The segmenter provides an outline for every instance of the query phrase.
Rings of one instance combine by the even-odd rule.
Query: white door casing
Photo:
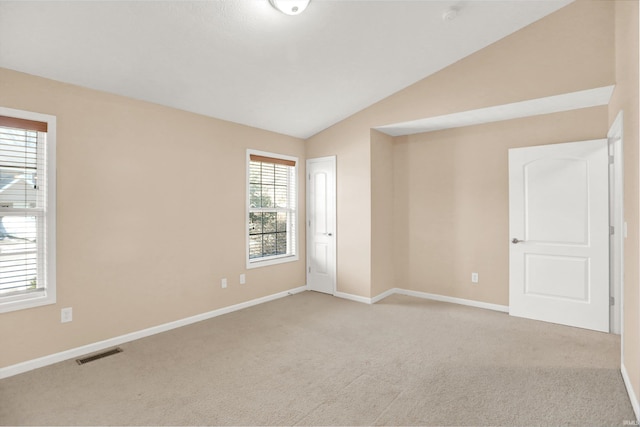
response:
[[[326,157],[307,160],[306,168],[307,174],[307,285],[310,290],[331,294],[335,294],[336,288],[336,160],[335,156]]]
[[[609,152],[610,160],[609,169],[610,225],[613,231],[610,236],[610,294],[613,299],[610,318],[610,332],[615,334],[622,335],[622,321],[623,301],[622,296],[624,273],[624,232],[625,228],[624,215],[624,192],[623,149],[623,112],[619,111],[608,133]]]
[[[509,207],[510,229],[510,281],[509,311],[511,315],[601,331],[609,333],[609,237],[608,154],[607,139],[513,149],[509,150]]]

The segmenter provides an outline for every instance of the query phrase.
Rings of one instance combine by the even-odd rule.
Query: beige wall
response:
[[[495,163],[509,146],[525,142],[508,141],[515,123],[525,123],[534,132],[524,137],[531,145],[592,137],[608,124],[600,108],[398,139],[394,142],[371,129],[382,125],[604,86],[633,77],[625,33],[638,26],[627,15],[638,2],[578,1],[313,136],[304,144],[293,138],[0,69],[0,105],[58,115],[58,263],[59,300],[57,305],[0,315],[0,339],[8,350],[0,353],[0,367],[298,286],[305,283],[304,252],[299,262],[247,271],[248,285],[237,285],[237,276],[244,271],[244,151],[248,147],[309,158],[337,155],[337,291],[371,298],[392,287],[411,288],[505,305],[505,259],[474,251],[461,250],[455,244],[471,230],[470,214],[455,210],[458,196],[464,205],[488,203],[473,194],[475,183],[449,175],[451,183],[421,182],[416,179],[446,171],[439,165],[433,170],[416,170],[414,155],[441,154],[443,163],[466,162],[478,174],[478,166],[456,147],[489,156],[471,143],[473,130],[489,139]],[[433,251],[433,242],[409,234],[425,222],[420,207],[428,207],[425,217],[451,225],[446,206],[457,212],[462,229],[444,244],[449,252],[433,254],[436,259],[449,258],[439,271],[428,272],[420,262]],[[638,313],[637,230],[627,242],[626,300],[631,316]],[[498,172],[483,179],[499,215],[504,215],[504,176]],[[482,230],[477,234],[499,246],[507,226],[483,212],[481,216],[495,234]],[[627,178],[638,182],[637,135],[635,153],[626,166]],[[629,217],[637,222],[637,197],[627,183]],[[60,325],[59,308],[73,306],[74,322]],[[629,338],[629,360],[638,360],[638,332]],[[469,288],[468,272],[480,270],[480,286]],[[444,276],[455,258],[463,264],[460,271]],[[631,105],[632,100],[617,89],[617,104]],[[422,184],[442,203],[438,208],[424,194]],[[166,234],[167,225],[181,220],[178,232]],[[228,276],[231,287],[221,291],[218,279]],[[457,197],[445,194],[443,189],[461,186]],[[633,382],[640,385],[640,368],[636,362]],[[428,289],[417,279],[428,274]],[[558,134],[549,135],[550,124],[558,128]],[[567,128],[577,120],[579,129]],[[169,173],[183,181],[167,179]]]
[[[371,286],[371,178],[370,174],[371,160],[369,129],[366,125],[353,127],[350,123],[342,122],[323,132],[319,139],[311,138],[306,145],[306,155],[308,159],[336,155],[337,219],[336,247],[337,259],[337,291],[362,296],[369,297]],[[365,128],[366,137],[361,137]]]
[[[393,199],[394,201],[394,187],[393,138],[372,129],[371,134],[371,234],[376,237],[371,239],[371,261],[372,265],[371,286],[371,296],[376,296],[390,289],[397,287],[394,270],[394,236],[396,232],[395,228]]]
[[[6,366],[297,287],[305,284],[304,233],[299,237],[300,261],[276,266],[245,270],[245,239],[246,149],[250,148],[297,156],[300,160],[300,183],[304,183],[304,144],[301,140],[206,117],[0,69],[0,106],[56,115],[58,128],[57,137],[57,304],[0,315],[0,367]],[[73,322],[60,324],[61,307],[73,307]],[[300,194],[300,226],[304,220],[304,189],[303,185]],[[230,287],[221,290],[221,277],[228,277]],[[240,273],[247,273],[247,284],[239,285]]]
[[[369,250],[369,245],[374,248],[380,247],[376,240],[381,239],[383,245],[390,231],[373,224],[374,201],[372,194],[379,193],[372,183],[376,178],[371,166],[374,162],[370,129],[378,126],[565,93],[610,85],[615,83],[614,54],[614,2],[603,0],[575,2],[435,74],[424,79],[333,126],[307,140],[307,158],[337,154],[338,216],[338,291],[350,293],[366,297],[375,296],[371,287],[379,281],[372,277],[379,255]],[[395,274],[400,287],[406,272],[396,265]],[[400,255],[395,253],[394,258],[401,262]],[[394,215],[404,215],[395,211]]]
[[[395,252],[404,256],[396,266],[402,287],[418,291],[502,305],[509,305],[509,215],[508,192],[508,150],[512,148],[606,138],[608,127],[607,106],[560,113],[396,138],[394,150],[395,160],[395,181],[402,184],[396,188],[395,211],[406,216],[395,231],[397,236]],[[479,273],[479,284],[471,283],[471,272]]]
[[[509,103],[609,85],[613,84],[615,77],[613,65],[614,57],[614,37],[613,24],[614,2],[607,0],[588,0],[575,2],[526,27],[385,99],[352,117],[353,122],[357,123],[367,117],[372,127]]]
[[[639,81],[638,67],[639,35],[638,31],[639,9],[637,1],[617,1],[615,5],[615,45],[616,87],[609,108],[609,122],[612,123],[619,111],[623,111],[624,177],[624,215],[628,228],[628,235],[624,245],[624,320],[623,337],[624,343],[623,362],[630,378],[636,397],[640,397],[640,300],[639,247],[640,241],[639,188],[639,126]]]

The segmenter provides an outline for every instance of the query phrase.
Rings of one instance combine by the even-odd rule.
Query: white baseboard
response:
[[[112,338],[31,360],[8,366],[0,369],[0,379],[5,378],[59,362],[99,351],[128,342],[177,328],[239,310],[302,292],[307,290],[307,285],[252,300],[171,322]]]
[[[367,297],[364,297],[360,296],[336,291],[334,294],[335,297],[337,297],[354,301],[367,304],[372,304],[372,299]]]
[[[398,288],[392,288],[372,298],[371,299],[371,303],[376,303],[385,298],[396,293],[401,289]]]
[[[365,297],[341,292],[336,292],[334,296],[358,302],[369,304],[373,304],[378,302],[391,295],[396,294],[404,295],[426,299],[463,305],[502,312],[509,313],[509,307],[507,306],[465,299],[434,294],[397,288],[392,288],[372,298]]]
[[[640,404],[631,384],[625,365],[622,362],[621,367],[621,372],[624,383],[631,403],[635,414],[636,420],[640,420]]]
[[[485,309],[509,313],[509,307],[507,306],[495,304],[472,300],[440,295],[416,291],[401,289],[396,289],[396,293],[420,298],[444,302],[452,303]]]

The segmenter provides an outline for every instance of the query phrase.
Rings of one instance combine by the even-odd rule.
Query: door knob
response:
[[[520,243],[525,241],[524,240],[520,240],[516,238],[513,238],[511,242],[514,244]]]
[[[334,234],[331,233],[327,233],[327,236],[331,236]]]

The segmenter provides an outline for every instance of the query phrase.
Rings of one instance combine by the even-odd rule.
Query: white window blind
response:
[[[266,153],[260,153],[255,152],[249,154],[248,177],[248,229],[248,265],[276,261],[296,256],[297,185],[296,159],[280,157]]]
[[[47,279],[47,197],[48,193],[47,170],[47,123],[10,117],[0,116],[0,308],[6,308],[7,303],[20,302],[26,300],[47,299],[48,284]]]

